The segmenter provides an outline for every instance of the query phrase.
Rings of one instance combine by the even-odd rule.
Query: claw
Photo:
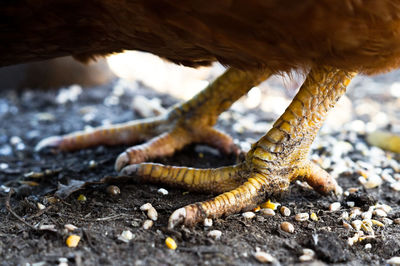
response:
[[[40,151],[46,148],[55,149],[59,146],[62,140],[62,137],[60,136],[51,136],[40,141],[35,147],[35,152]]]
[[[120,170],[125,170],[126,166],[129,164],[130,160],[128,155],[124,152],[120,154],[116,160],[115,165],[115,170],[118,172],[122,171]],[[122,172],[121,173],[122,175]]]
[[[175,210],[170,217],[168,223],[168,227],[169,229],[173,229],[176,225],[183,224],[186,218],[186,212],[185,208],[180,208],[176,210]]]

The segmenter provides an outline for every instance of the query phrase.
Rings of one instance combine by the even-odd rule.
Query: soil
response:
[[[300,183],[293,184],[288,193],[272,200],[291,209],[292,215],[286,218],[277,211],[275,216],[263,216],[258,213],[254,219],[246,219],[240,213],[214,220],[211,228],[200,224],[192,228],[180,227],[170,231],[167,227],[168,217],[174,210],[187,204],[207,199],[214,195],[188,192],[181,189],[164,187],[170,192],[166,196],[156,192],[163,185],[139,184],[132,182],[117,184],[121,191],[120,195],[111,195],[106,192],[107,184],[90,185],[61,200],[54,195],[60,185],[68,185],[75,180],[95,181],[107,176],[116,176],[114,165],[115,158],[127,147],[100,147],[67,153],[36,152],[33,147],[44,137],[68,133],[82,129],[88,125],[92,127],[111,122],[116,123],[141,118],[131,107],[132,98],[139,96],[161,99],[162,106],[167,107],[177,102],[174,98],[156,92],[142,86],[126,91],[118,103],[111,101],[115,82],[104,86],[84,90],[76,100],[59,103],[55,100],[59,92],[26,91],[19,93],[12,90],[1,92],[0,99],[0,232],[0,265],[52,265],[66,262],[70,265],[253,265],[261,263],[253,256],[257,250],[265,251],[276,259],[274,264],[290,265],[295,264],[313,265],[334,264],[359,265],[363,264],[384,265],[389,258],[400,255],[400,226],[394,223],[379,227],[374,226],[374,236],[350,245],[347,240],[355,234],[355,230],[344,228],[341,217],[343,211],[351,212],[347,202],[352,201],[364,211],[377,202],[390,205],[392,209],[387,218],[393,220],[400,217],[400,203],[399,192],[391,189],[389,183],[384,183],[376,188],[366,190],[360,184],[356,172],[341,173],[337,180],[344,190],[353,187],[359,188],[358,192],[345,196],[322,196]],[[160,163],[205,168],[233,164],[239,159],[234,156],[226,156],[211,148],[201,145],[191,145],[170,158],[158,159]],[[228,117],[219,121],[218,126],[239,141],[258,138],[262,133],[249,130],[239,133],[232,128],[237,111],[233,110]],[[158,212],[158,219],[149,230],[141,228],[147,216],[139,207],[149,201]],[[396,102],[392,97],[370,97],[376,94],[356,93],[367,89],[357,88],[348,94],[352,102],[366,100]],[[271,123],[276,116],[256,108],[241,110],[243,117],[252,116],[257,118],[257,122]],[[73,233],[64,230],[64,224],[73,224],[78,228],[73,232],[82,238],[76,248],[67,247],[66,238]],[[372,79],[377,84],[391,84],[396,80],[394,75],[359,81],[359,86],[369,86]],[[319,221],[296,222],[293,214],[302,212],[316,212]],[[315,251],[314,260],[302,263],[299,258],[305,247]],[[294,224],[295,232],[291,234],[281,230],[279,224],[285,220]],[[127,243],[118,239],[119,235],[126,230],[132,231],[133,239]],[[176,250],[169,250],[165,244],[166,237],[172,237],[178,245]],[[342,204],[341,211],[329,212],[329,205],[337,200]],[[223,234],[217,241],[207,235],[212,230],[220,230]],[[326,132],[319,138],[340,138],[338,131]],[[354,151],[347,155],[352,159],[364,157],[360,152]],[[385,155],[400,161],[398,155],[386,151]],[[367,145],[362,134],[357,134],[357,140]],[[321,155],[321,149],[317,148],[311,153]],[[77,200],[80,195],[85,195],[86,201]],[[365,120],[370,118],[355,115],[357,119]],[[38,203],[44,204],[45,209],[38,209]],[[386,111],[389,116],[397,111]],[[390,109],[390,103],[381,105]],[[8,188],[12,188],[16,192],[11,194]],[[54,225],[50,229],[42,225]]]

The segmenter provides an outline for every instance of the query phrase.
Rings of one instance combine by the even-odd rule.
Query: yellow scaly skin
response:
[[[175,211],[171,216],[169,222],[169,227],[173,227],[180,223],[187,225],[192,225],[208,217],[214,218],[253,208],[266,199],[269,195],[286,190],[291,182],[297,179],[306,180],[317,192],[326,193],[339,189],[335,180],[325,171],[307,159],[310,147],[328,112],[345,92],[348,84],[355,74],[327,67],[322,67],[311,71],[300,90],[284,113],[274,124],[272,129],[256,143],[248,153],[244,162],[235,166],[225,167],[214,169],[197,169],[181,167],[165,166],[159,164],[145,163],[129,166],[122,170],[122,175],[131,175],[144,181],[160,182],[175,186],[180,186],[190,190],[202,190],[223,193],[213,199],[189,205]]]
[[[159,157],[172,155],[176,151],[191,143],[203,143],[215,147],[225,153],[239,153],[230,136],[211,127],[216,123],[220,113],[226,110],[238,99],[245,94],[253,87],[269,77],[271,72],[263,70],[248,72],[230,68],[205,89],[187,102],[172,107],[167,113],[154,118],[138,120],[106,127],[100,127],[88,132],[81,131],[62,136],[55,136],[44,139],[36,146],[36,150],[48,148],[64,151],[69,151],[104,145],[112,145],[133,144],[145,141],[144,143],[129,148],[117,158],[115,167],[118,172],[127,165],[140,163]]]

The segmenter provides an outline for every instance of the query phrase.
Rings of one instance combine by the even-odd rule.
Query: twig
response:
[[[10,202],[11,196],[14,192],[15,191],[11,188],[8,194],[5,205],[6,205],[6,209],[16,218],[21,222],[30,228],[37,231],[37,230],[40,230],[27,222],[21,217],[14,212],[11,207]]]
[[[34,214],[28,217],[27,216],[27,220],[31,220],[30,219],[38,217],[42,215],[53,207],[51,204],[50,206],[46,207],[46,208],[41,210]]]

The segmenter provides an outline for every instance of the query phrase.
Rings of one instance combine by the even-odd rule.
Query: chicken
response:
[[[317,191],[324,193],[340,190],[335,180],[324,170],[307,159],[311,145],[328,112],[345,92],[347,86],[356,73],[372,74],[398,68],[400,64],[400,0],[299,0],[219,0],[213,1],[95,0],[80,1],[76,0],[42,1],[19,0],[0,3],[0,65],[7,65],[68,55],[72,55],[81,61],[125,50],[140,50],[150,52],[175,63],[193,67],[208,65],[216,60],[230,67],[225,73],[192,99],[170,109],[166,114],[155,118],[135,121],[109,127],[98,128],[91,132],[78,132],[63,136],[51,137],[40,142],[36,148],[54,148],[64,151],[81,149],[98,145],[111,145],[145,143],[130,147],[117,158],[116,170],[139,181],[158,182],[191,190],[221,193],[213,199],[185,206],[175,211],[170,217],[169,227],[179,224],[192,225],[208,217],[213,218],[253,208],[269,196],[286,190],[291,182],[297,179],[305,180]],[[206,143],[226,153],[238,151],[230,137],[212,127],[220,114],[251,88],[274,74],[294,70],[308,73],[306,80],[287,109],[264,136],[254,144],[243,162],[233,166],[211,169],[198,169],[168,166],[145,162],[157,157],[170,155],[190,143]]]

